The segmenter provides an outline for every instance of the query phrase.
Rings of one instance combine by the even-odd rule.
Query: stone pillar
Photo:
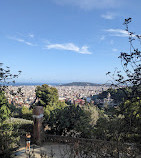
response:
[[[42,123],[43,119],[43,115],[44,111],[42,106],[35,106],[33,110],[33,122],[34,120],[33,134],[34,142],[38,144],[40,144],[42,139],[43,131]]]

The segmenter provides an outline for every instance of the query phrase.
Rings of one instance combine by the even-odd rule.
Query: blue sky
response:
[[[105,74],[109,71],[114,71],[115,67],[121,68],[120,61],[118,57],[121,51],[128,51],[129,47],[127,35],[126,31],[124,31],[125,27],[122,25],[125,18],[132,17],[133,21],[130,25],[130,30],[139,34],[141,33],[140,29],[141,23],[140,17],[141,13],[141,0],[61,0],[0,0],[0,55],[1,59],[0,62],[4,63],[4,66],[10,66],[12,72],[14,73],[21,69],[22,73],[17,81],[18,82],[43,82],[47,83],[52,82],[60,82],[85,81],[99,83],[104,83],[109,79]]]

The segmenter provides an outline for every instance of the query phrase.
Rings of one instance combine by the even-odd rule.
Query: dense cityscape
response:
[[[53,86],[58,90],[59,100],[62,101],[66,102],[69,104],[76,104],[83,105],[87,102],[90,103],[90,102],[94,104],[93,97],[94,96],[96,96],[104,91],[105,91],[110,87],[108,86],[100,85],[102,86]],[[37,86],[9,86],[8,89],[7,93],[7,97],[10,105],[11,104],[12,104],[16,106],[22,107],[23,106],[30,107],[30,105],[32,105],[36,97],[35,92],[35,90]],[[16,92],[20,90],[20,93],[18,93]]]

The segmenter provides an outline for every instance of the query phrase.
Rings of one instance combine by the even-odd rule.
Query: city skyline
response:
[[[122,69],[119,57],[120,52],[129,52],[129,46],[127,33],[123,24],[125,18],[131,17],[133,22],[129,25],[129,29],[134,32],[140,35],[140,8],[141,2],[138,0],[133,1],[121,0],[118,1],[114,0],[103,0],[99,2],[98,0],[80,0],[76,1],[72,0],[41,0],[43,1],[25,0],[21,1],[17,0],[10,1],[10,0],[0,1],[0,13],[1,24],[0,28],[1,32],[0,41],[1,45],[0,49],[1,63],[4,63],[4,67],[8,65],[14,74],[20,70],[23,72],[15,82],[23,82],[28,83],[28,82],[59,83],[66,83],[75,81],[79,81],[97,83],[105,83],[110,79],[105,75],[109,71],[113,72],[115,67]]]

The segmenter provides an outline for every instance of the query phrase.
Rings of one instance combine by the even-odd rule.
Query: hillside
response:
[[[70,83],[60,85],[62,86],[99,86],[103,84],[100,84],[92,83],[86,82],[74,82]]]

